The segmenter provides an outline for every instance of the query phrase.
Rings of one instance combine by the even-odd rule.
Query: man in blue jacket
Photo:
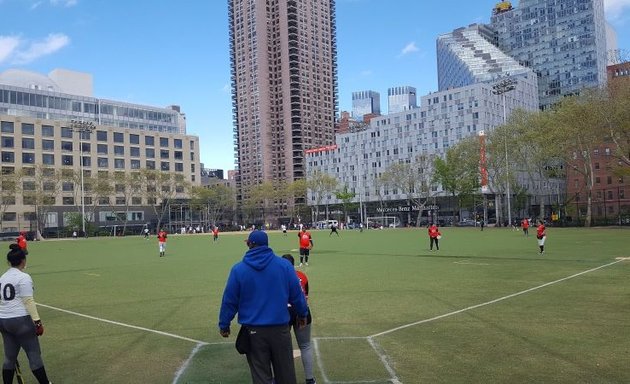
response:
[[[268,236],[264,231],[253,230],[246,241],[249,250],[245,254],[242,261],[234,265],[230,272],[224,292],[219,317],[219,328],[221,336],[226,337],[230,336],[230,323],[238,312],[238,322],[244,327],[249,338],[249,348],[246,354],[254,384],[269,384],[274,379],[276,384],[296,384],[296,378],[287,304],[289,303],[297,310],[300,325],[305,325],[308,312],[308,308],[297,276],[291,265],[281,258],[275,255],[268,245]]]

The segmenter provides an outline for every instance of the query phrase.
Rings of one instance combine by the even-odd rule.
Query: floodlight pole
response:
[[[507,117],[506,114],[506,99],[505,94],[515,89],[516,88],[517,80],[509,78],[507,78],[492,86],[493,90],[493,94],[497,95],[501,95],[502,99],[503,113],[503,125],[505,126]],[[507,205],[508,221],[508,225],[512,225],[511,208],[511,196],[510,191],[509,168],[508,152],[507,141],[507,130],[504,144],[505,144],[505,154],[506,176],[506,195]]]
[[[91,134],[96,128],[93,122],[89,121],[76,120],[72,119],[70,122],[70,129],[74,132],[79,132],[80,168],[81,199],[82,226],[83,236],[87,237],[86,236],[86,230],[85,207],[84,179],[83,162],[83,134],[86,133]]]

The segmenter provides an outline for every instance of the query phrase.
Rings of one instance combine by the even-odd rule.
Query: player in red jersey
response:
[[[528,218],[524,218],[522,221],[521,225],[523,232],[525,236],[528,236],[529,220]]]
[[[215,242],[218,241],[219,235],[219,228],[216,226],[214,226],[212,230],[213,237],[213,241]]]
[[[436,250],[439,250],[439,240],[441,237],[441,233],[438,228],[436,224],[431,224],[431,225],[428,229],[428,233],[430,240],[430,248],[431,252],[433,249],[433,245],[435,242]]]
[[[161,257],[165,256],[165,252],[167,239],[167,232],[163,229],[161,229],[158,234],[159,249],[160,253],[160,257]]]
[[[302,267],[304,263],[308,266],[308,260],[310,253],[311,248],[312,250],[313,243],[311,235],[307,230],[305,226],[298,234],[299,242],[300,262],[299,266]]]
[[[293,307],[289,303],[290,324],[293,329],[298,346],[300,350],[304,373],[306,380],[306,384],[315,384],[316,382],[313,373],[313,355],[311,341],[311,328],[312,318],[309,306],[306,325],[302,327],[299,326],[297,313]],[[308,277],[302,271],[296,270],[297,276],[300,282],[301,287],[308,304],[309,288]],[[281,257],[287,260],[293,265],[295,264],[294,257],[290,254],[285,254]]]
[[[25,231],[21,231],[16,239],[16,241],[19,247],[24,253],[26,255],[28,255],[27,244],[26,236],[26,232]]]
[[[546,234],[546,228],[543,222],[543,220],[539,220],[539,224],[537,228],[537,237],[538,243],[540,250],[540,255],[544,254],[544,246],[547,235]]]

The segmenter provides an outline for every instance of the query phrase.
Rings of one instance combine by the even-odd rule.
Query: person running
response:
[[[19,247],[23,252],[24,250],[25,255],[28,255],[27,244],[26,233],[25,231],[21,231],[16,239],[16,242]]]
[[[431,225],[428,229],[428,233],[430,240],[430,251],[433,251],[433,246],[435,243],[436,249],[437,250],[439,250],[439,240],[441,237],[441,233],[438,228],[436,224],[431,224]]]
[[[312,318],[309,306],[306,325],[300,328],[298,322],[298,315],[294,308],[289,303],[288,307],[290,316],[290,325],[293,329],[298,346],[300,350],[302,363],[304,370],[304,375],[306,379],[306,384],[317,384],[313,374],[313,355],[311,341],[311,328]],[[296,274],[300,282],[301,287],[308,306],[309,284],[307,275],[301,271],[295,270]],[[292,264],[293,267],[295,264],[295,260],[291,254],[285,254],[281,256]]]
[[[338,234],[337,228],[335,224],[331,224],[331,233],[330,231],[329,238],[333,233],[336,234],[339,238],[339,232]]]
[[[31,371],[40,384],[50,384],[43,362],[38,337],[44,334],[44,328],[33,297],[33,282],[31,276],[23,271],[26,266],[26,252],[16,244],[11,244],[7,257],[10,267],[0,278],[0,285],[2,289],[0,293],[0,330],[2,334],[4,349],[4,359],[2,373],[3,383],[12,383],[16,369],[17,357],[20,349],[24,349],[28,358]]]
[[[284,236],[287,236],[287,226],[284,224],[282,224],[281,227],[282,232]]]
[[[165,252],[167,239],[167,232],[163,229],[161,229],[158,234],[158,238],[159,246],[160,257],[161,257],[165,256]]]
[[[213,238],[213,242],[214,242],[218,241],[219,235],[219,228],[216,226],[214,226],[212,230]]]
[[[529,220],[528,218],[524,218],[521,224],[522,229],[524,236],[528,236],[528,230],[530,223],[529,225]]]
[[[313,241],[311,235],[307,230],[306,227],[302,227],[301,231],[298,234],[299,242],[300,262],[299,267],[302,267],[304,263],[308,266],[308,261],[311,250],[313,246]]]
[[[150,232],[148,228],[145,227],[143,231],[145,241],[146,240],[150,239],[149,238],[149,232]]]
[[[481,219],[480,222],[480,226],[482,232],[484,229],[485,223],[484,219]]]
[[[544,224],[542,219],[541,219],[537,228],[537,239],[540,250],[539,254],[544,254],[544,246],[547,235],[546,234],[546,228]]]

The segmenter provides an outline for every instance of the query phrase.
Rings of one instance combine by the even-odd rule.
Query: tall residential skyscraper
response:
[[[236,167],[238,171],[237,188],[241,199],[248,189],[265,181],[292,181],[305,177],[305,150],[332,144],[334,139],[334,126],[337,107],[337,85],[335,0],[228,0],[230,37],[231,69]]]
[[[388,112],[389,114],[406,111],[417,107],[416,87],[408,86],[399,86],[397,87],[393,87],[388,89]]]
[[[495,8],[491,20],[491,26],[497,33],[497,42],[499,48],[522,64],[533,69],[538,75],[540,106],[544,109],[557,102],[561,97],[578,93],[583,89],[603,85],[606,81],[606,25],[604,15],[603,0],[564,0],[560,1],[538,0],[520,0],[518,7],[514,9],[508,1],[501,3]]]
[[[380,95],[377,91],[367,90],[365,91],[358,91],[352,93],[352,117],[356,120],[362,120],[364,115],[380,115]]]

